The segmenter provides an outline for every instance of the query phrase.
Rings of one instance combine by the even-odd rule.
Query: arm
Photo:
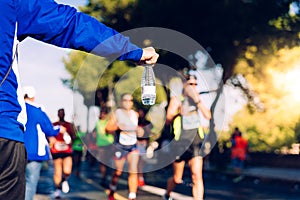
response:
[[[113,134],[117,129],[118,131],[117,119],[116,121],[115,113],[111,114],[111,115],[107,124],[106,123],[105,131],[108,133]]]
[[[143,50],[130,42],[129,38],[122,35],[101,23],[94,18],[78,11],[74,8],[66,5],[58,4],[52,0],[19,0],[18,31],[18,39],[22,40],[29,36],[41,41],[61,47],[75,49],[93,53],[102,56],[112,56],[121,60],[147,61],[151,64],[155,63],[158,57],[153,48],[148,48],[143,51]]]
[[[199,101],[197,103],[197,107],[206,119],[210,120],[212,116],[211,117],[211,112],[203,103],[200,99],[199,97]]]
[[[189,96],[191,98],[192,98],[196,105],[198,109],[203,115],[206,119],[210,120],[212,116],[211,117],[211,113],[210,109],[209,109],[205,106],[201,100],[201,98],[199,92],[195,89],[192,88],[188,86],[186,87],[185,88],[185,94]]]
[[[61,131],[65,130],[65,128],[57,126],[54,127],[45,112],[42,111],[40,112],[39,123],[42,130],[48,138],[50,136],[55,136]]]
[[[166,121],[166,125],[167,125],[171,124],[173,120],[179,113],[180,104],[181,104],[179,99],[178,98],[178,97],[173,96],[175,97],[171,97],[168,108],[167,107]]]

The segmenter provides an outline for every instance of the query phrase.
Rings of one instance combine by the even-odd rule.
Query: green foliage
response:
[[[294,48],[284,48],[275,52],[273,57],[269,55],[255,54],[253,57],[254,62],[257,63],[253,69],[245,62],[241,60],[238,64],[235,69],[238,72],[243,73],[254,89],[263,103],[265,108],[265,111],[261,113],[257,112],[249,113],[247,109],[240,111],[235,117],[232,123],[232,127],[237,126],[246,133],[248,137],[253,151],[273,151],[285,146],[289,148],[293,142],[298,142],[299,136],[299,127],[298,127],[300,111],[299,93],[297,88],[300,83],[298,73],[300,70],[298,59],[300,55],[300,50],[299,46]]]
[[[299,17],[295,15],[287,15],[290,1],[276,0],[252,0],[248,1],[236,0],[222,0],[218,1],[204,0],[192,0],[188,1],[176,0],[89,0],[87,6],[81,7],[82,11],[94,17],[119,31],[123,31],[134,28],[150,26],[168,28],[178,31],[187,35],[199,42],[210,54],[216,63],[221,63],[224,70],[224,80],[237,73],[243,74],[253,87],[266,108],[264,113],[250,113],[245,109],[238,113],[232,122],[232,126],[239,126],[249,140],[251,151],[272,151],[283,146],[288,146],[296,140],[295,132],[300,136],[299,129],[299,104],[290,102],[291,98],[286,90],[275,84],[278,77],[274,75],[279,73],[283,69],[290,69],[292,59],[298,59],[300,55],[294,52],[299,50],[290,51],[294,46],[298,46],[300,37],[299,30]],[[116,94],[128,91],[134,91],[134,96],[136,103],[140,102],[140,89],[139,82],[142,71],[138,68],[131,68],[126,62],[115,62],[109,66],[106,60],[102,58],[92,58],[84,61],[86,54],[76,52],[72,52],[65,62],[66,68],[72,76],[71,80],[65,80],[72,88],[76,82],[76,88],[85,98],[86,105],[93,105],[95,89],[108,87],[108,85],[117,83],[115,90]],[[184,66],[177,63],[176,59],[167,58],[168,53],[160,55],[160,60],[164,60],[168,66],[175,66],[179,69]],[[159,87],[157,97],[158,103],[167,98],[164,90]],[[163,80],[162,74],[158,74],[158,79]]]
[[[231,76],[238,58],[243,58],[250,63],[254,61],[250,58],[245,56],[245,52],[248,51],[248,47],[256,46],[258,52],[264,54],[272,55],[275,51],[285,46],[296,46],[299,38],[298,17],[287,15],[290,2],[279,0],[253,0],[249,1],[235,0],[228,1],[228,0],[215,1],[207,0],[191,0],[187,2],[180,0],[166,0],[162,1],[156,0],[90,0],[87,6],[81,8],[82,11],[95,17],[103,22],[119,31],[123,31],[138,27],[158,27],[167,28],[178,31],[194,39],[207,49],[216,63],[221,63],[225,71],[224,80]],[[170,66],[176,66],[176,63],[172,63],[173,58],[167,61]],[[251,64],[252,68],[256,63]]]
[[[300,141],[300,117],[295,125],[295,129],[294,127],[297,142],[299,143]]]
[[[96,89],[100,88],[99,81],[100,77],[102,77],[106,70],[109,64],[107,60],[103,58],[93,55],[77,51],[72,51],[70,54],[68,59],[64,59],[63,61],[65,65],[67,71],[71,74],[71,78],[68,82],[71,89],[78,92],[83,95],[84,99],[84,103],[89,107],[95,104],[95,93]]]
[[[246,109],[244,109],[235,115],[233,122],[230,127],[238,127],[242,132],[244,137],[248,139],[249,143],[249,150],[253,151],[274,152],[275,150],[279,150],[283,147],[291,147],[292,143],[296,142],[295,133],[293,123],[289,123],[284,119],[283,119],[277,114],[273,112],[263,113],[257,113],[249,114]]]

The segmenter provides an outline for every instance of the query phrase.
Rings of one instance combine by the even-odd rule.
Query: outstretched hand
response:
[[[141,58],[140,61],[141,64],[145,64],[152,65],[156,63],[158,59],[159,55],[160,54],[156,53],[155,49],[152,47],[145,47],[147,48],[143,48],[143,53]]]

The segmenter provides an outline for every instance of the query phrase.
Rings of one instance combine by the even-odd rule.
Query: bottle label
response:
[[[143,86],[142,89],[142,94],[155,94],[156,92],[156,86]]]

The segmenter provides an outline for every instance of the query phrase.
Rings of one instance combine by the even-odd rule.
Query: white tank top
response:
[[[137,136],[136,132],[138,125],[138,117],[135,111],[133,110],[129,110],[131,111],[127,112],[121,109],[117,109],[116,112],[116,118],[117,124],[120,130],[119,141],[120,144],[125,145],[131,145],[136,144],[137,140]]]

